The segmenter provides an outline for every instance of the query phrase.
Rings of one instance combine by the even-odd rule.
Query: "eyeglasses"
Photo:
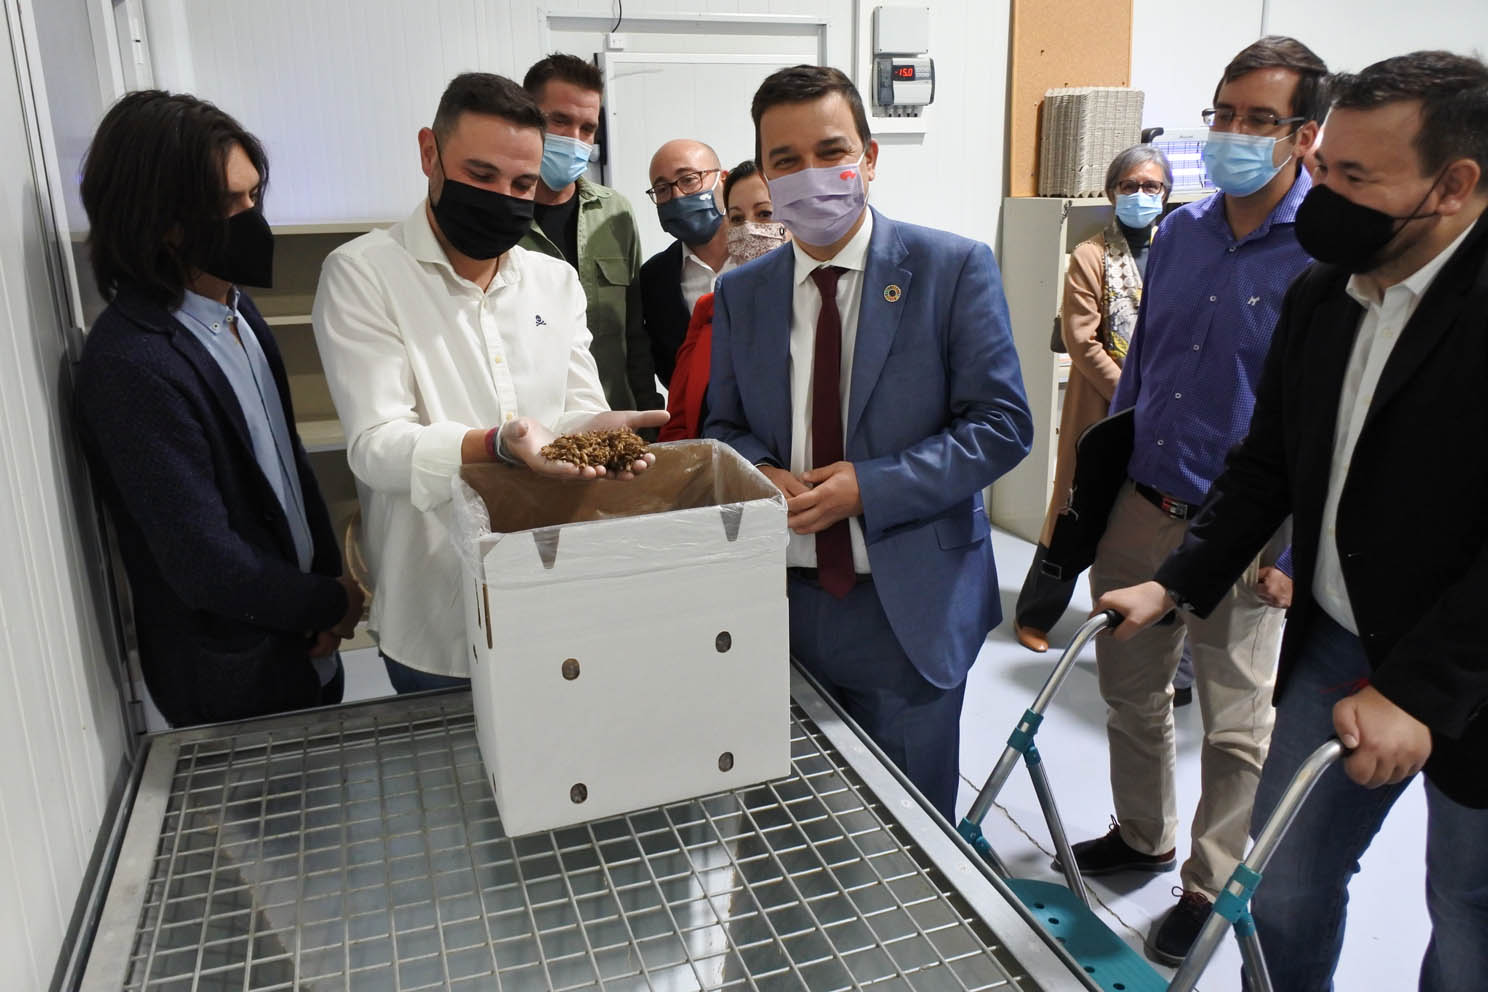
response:
[[[706,169],[708,170],[686,172],[672,181],[661,180],[645,191],[654,204],[665,202],[675,195],[689,195],[697,193],[702,190],[707,177],[718,174],[722,169]]]
[[[1166,189],[1166,185],[1161,182],[1149,180],[1145,181],[1129,180],[1122,180],[1116,184],[1116,191],[1122,195],[1131,195],[1139,192],[1151,195],[1161,195]]]
[[[1208,108],[1200,113],[1205,126],[1227,128],[1239,121],[1244,131],[1257,132],[1271,130],[1283,125],[1300,124],[1308,119],[1302,116],[1280,117],[1270,112],[1254,112],[1239,116],[1233,108]]]

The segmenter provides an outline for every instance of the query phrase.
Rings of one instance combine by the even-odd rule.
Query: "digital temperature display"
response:
[[[916,76],[915,66],[911,65],[895,65],[892,70],[894,78],[900,80],[914,80]]]

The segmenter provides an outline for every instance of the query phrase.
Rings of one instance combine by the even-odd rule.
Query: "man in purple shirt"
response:
[[[1116,500],[1091,573],[1093,595],[1146,580],[1184,537],[1193,514],[1222,468],[1225,453],[1247,433],[1257,384],[1287,286],[1310,261],[1294,236],[1293,216],[1312,183],[1299,161],[1316,140],[1327,67],[1309,48],[1290,38],[1267,37],[1242,50],[1228,65],[1204,119],[1211,129],[1203,159],[1221,192],[1169,215],[1149,253],[1143,306],[1111,410],[1135,407],[1135,433],[1127,480]],[[1192,828],[1192,850],[1181,871],[1183,896],[1147,936],[1146,949],[1155,960],[1176,965],[1187,952],[1216,896],[1244,852],[1253,799],[1273,724],[1272,690],[1283,617],[1291,592],[1285,561],[1272,568],[1263,554],[1206,619],[1180,612],[1178,624],[1151,628],[1127,642],[1102,637],[1097,645],[1099,682],[1105,700],[1116,823],[1106,836],[1073,846],[1078,865],[1090,876],[1126,870],[1165,872],[1176,866],[1176,760],[1170,686],[1187,637],[1205,733],[1201,754],[1202,790]]]

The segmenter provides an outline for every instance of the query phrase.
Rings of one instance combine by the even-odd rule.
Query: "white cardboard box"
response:
[[[631,482],[552,480],[503,466],[467,467],[455,482],[454,535],[466,564],[465,598],[479,748],[506,832],[516,836],[757,783],[789,773],[789,649],[785,573],[786,523],[783,497],[769,481],[731,448],[709,440],[656,445],[657,465]]]

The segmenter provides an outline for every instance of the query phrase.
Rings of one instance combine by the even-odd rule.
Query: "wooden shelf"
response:
[[[329,451],[344,450],[346,446],[345,434],[339,421],[332,419],[306,420],[297,422],[296,429],[307,452],[312,453]]]
[[[310,313],[306,313],[282,314],[275,314],[264,318],[267,325],[273,328],[292,326],[312,326],[312,317]]]
[[[357,235],[381,228],[389,227],[394,221],[380,221],[364,220],[362,221],[335,221],[272,225],[271,229],[276,236],[319,235]]]
[[[253,299],[260,312],[271,326],[281,318],[302,316],[311,313],[314,295],[313,290],[309,292],[278,292],[270,290],[253,293]]]

